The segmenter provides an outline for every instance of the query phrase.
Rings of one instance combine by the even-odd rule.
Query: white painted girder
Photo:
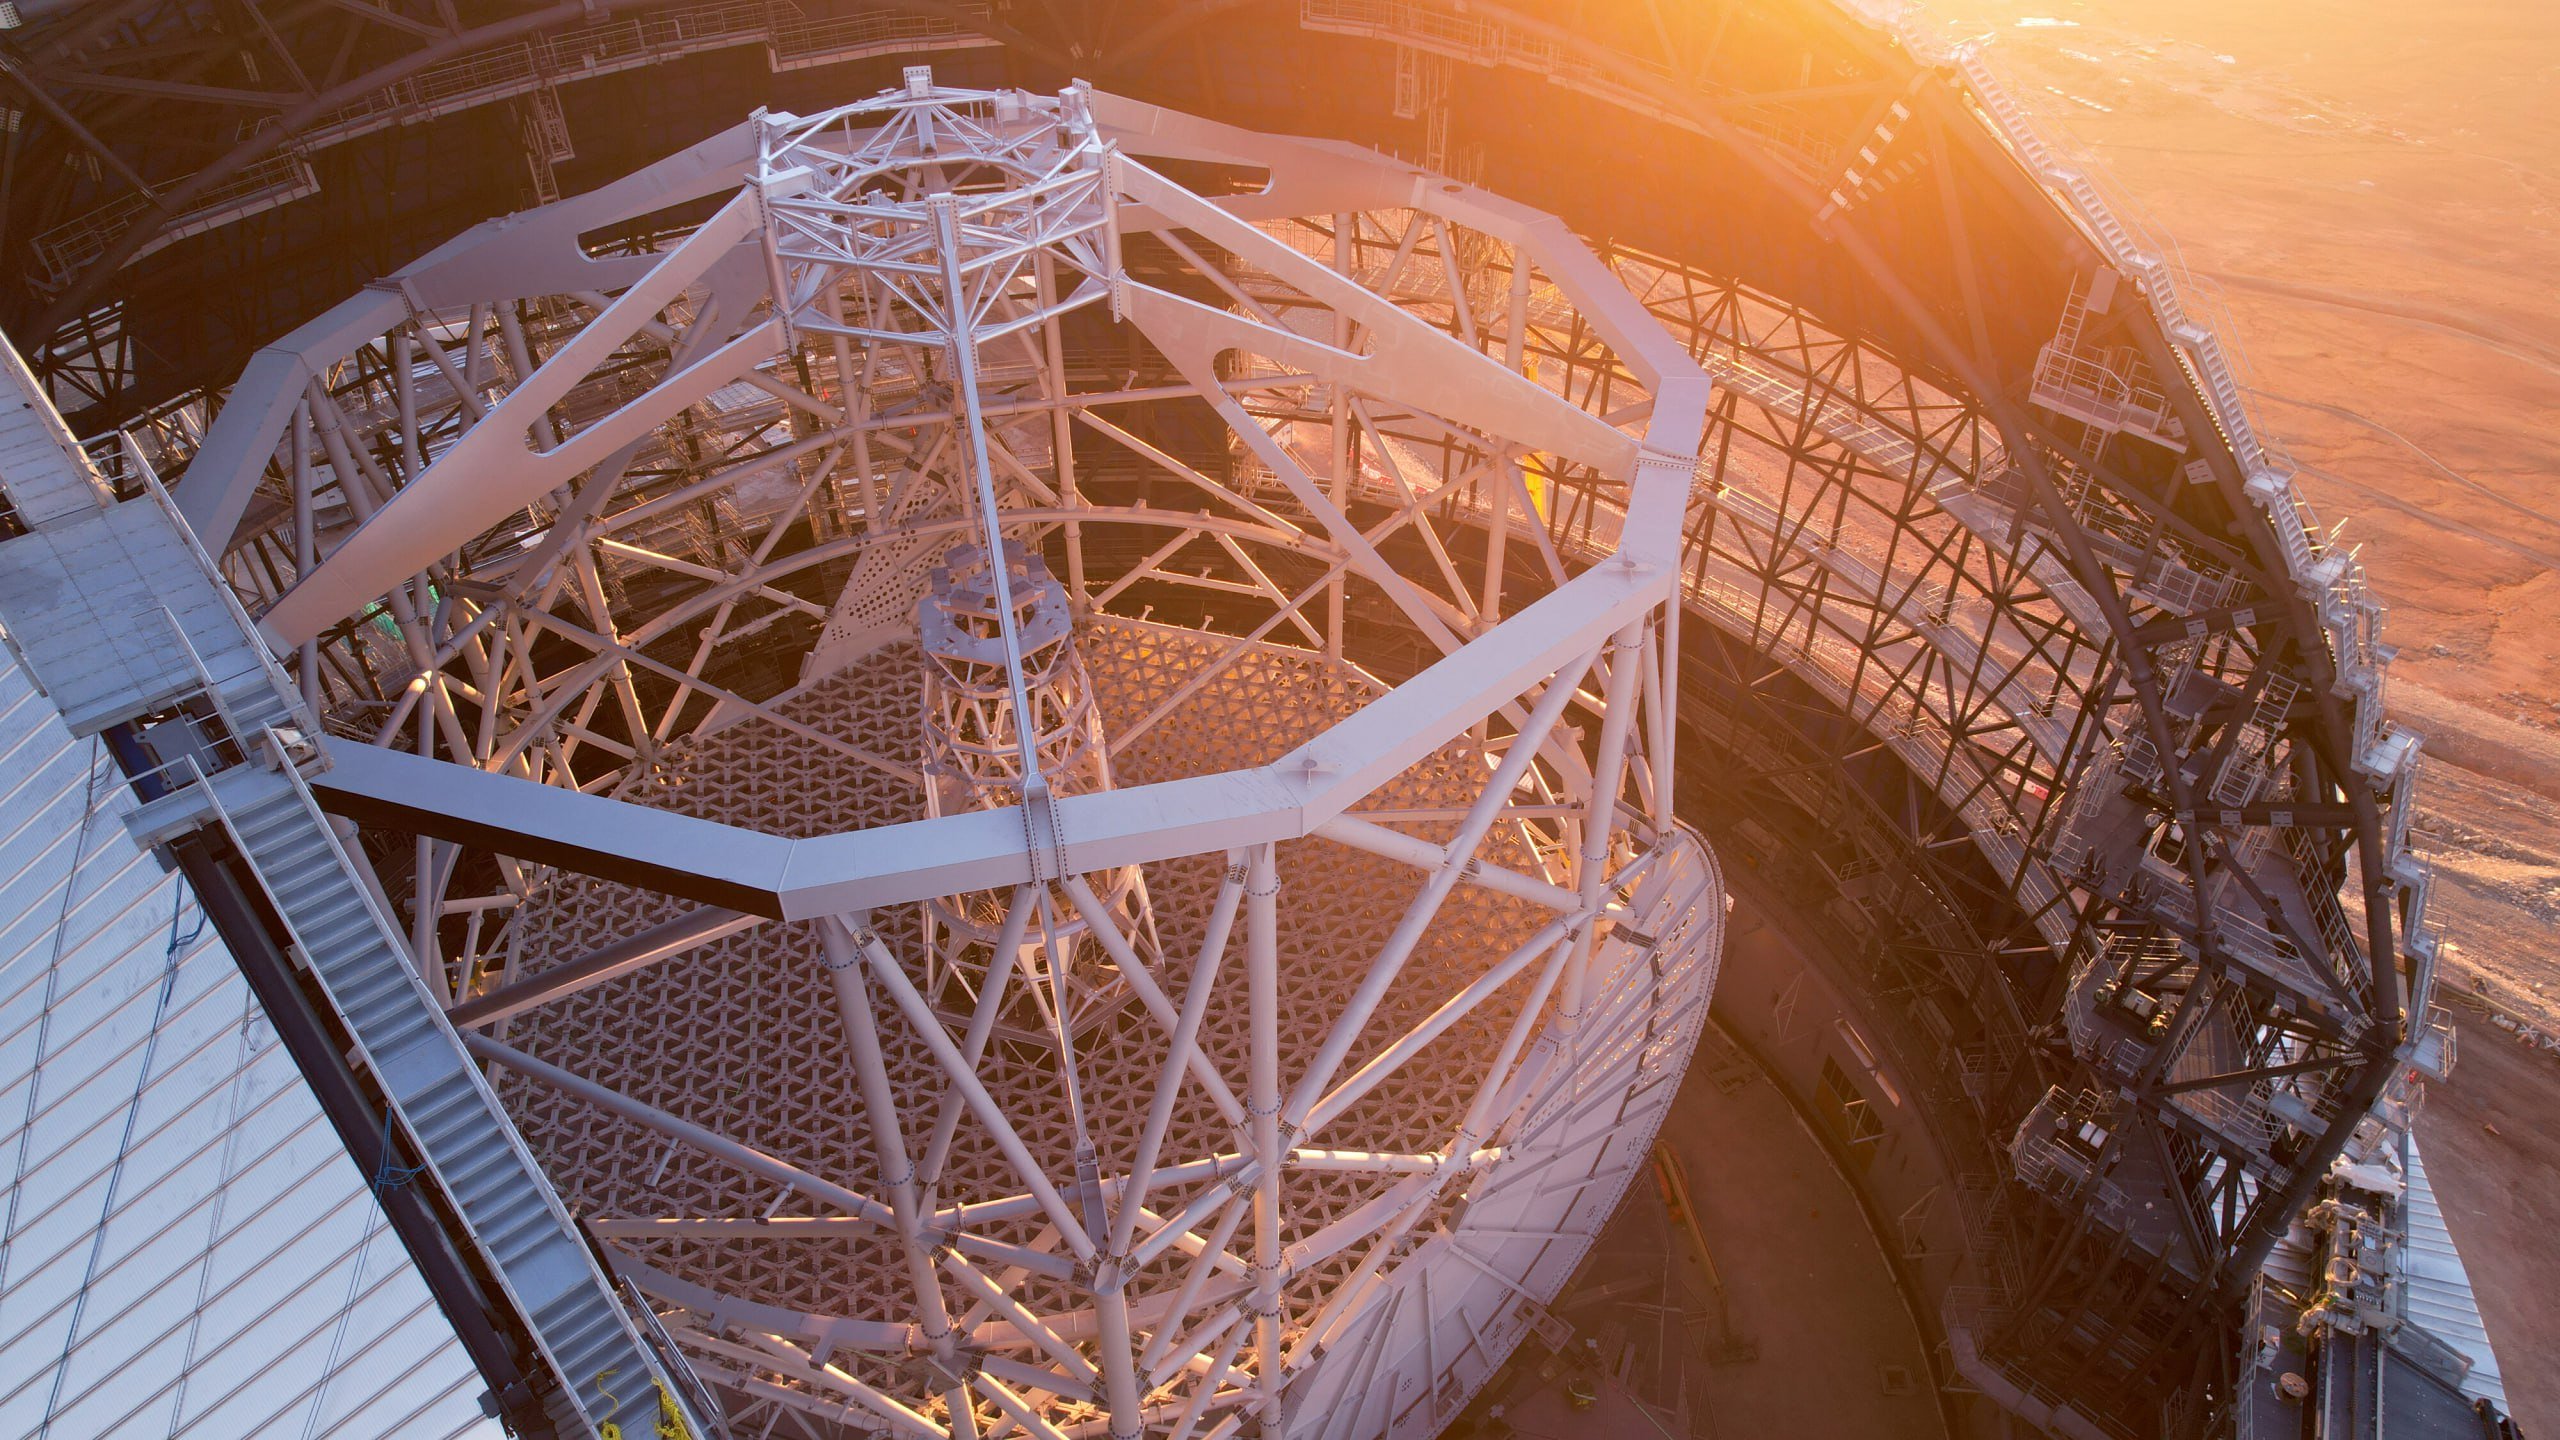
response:
[[[733,188],[753,154],[753,124],[741,123],[618,181],[541,208],[484,222],[257,352],[226,399],[175,497],[190,526],[217,554],[226,547],[308,381],[360,344],[394,329],[415,315],[479,303],[625,288],[654,268],[654,256],[590,257],[578,237],[690,199]]]
[[[686,894],[783,919],[811,918],[1029,882],[1019,807],[975,811],[810,839],[787,839],[372,746],[330,740],[331,769],[313,778],[314,789],[370,813],[395,812],[415,828],[539,852],[575,852],[610,870],[692,877],[704,887]],[[1659,604],[1660,581],[1601,569],[1584,578],[1605,582],[1549,594],[1507,623],[1502,647],[1472,644],[1270,766],[1058,799],[1069,873],[1085,873],[1309,835],[1560,664],[1590,630],[1641,615]]]

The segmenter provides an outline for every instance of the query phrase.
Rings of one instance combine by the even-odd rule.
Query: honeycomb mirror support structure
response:
[[[310,782],[328,805],[418,837],[388,863],[411,914],[413,959],[545,1170],[712,1398],[786,1406],[817,1425],[921,1437],[1421,1433],[1451,1418],[1532,1326],[1644,1162],[1711,999],[1726,904],[1714,857],[1672,810],[1681,540],[1712,382],[1621,276],[1555,220],[1365,153],[1238,131],[1104,95],[948,89],[920,69],[880,97],[809,117],[771,113],[604,189],[480,228],[296,337],[299,383],[233,393],[235,471],[197,463],[181,502],[263,585],[250,608],[332,739]],[[1538,530],[1567,472],[1606,509],[1566,553]],[[579,243],[598,228],[689,205],[697,217],[614,254]],[[291,520],[262,534],[240,523],[280,476]]]

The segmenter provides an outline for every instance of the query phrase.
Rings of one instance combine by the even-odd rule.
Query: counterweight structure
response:
[[[2367,1372],[2258,1342],[2363,1316],[2304,1272],[2290,1228],[2314,1207],[2357,1245],[2391,1223],[2332,1164],[2392,1167],[2419,1081],[2451,1061],[2410,817],[2418,743],[2384,719],[2381,608],[2252,421],[2197,293],[2091,168],[2040,134],[1972,49],[1819,5],[1577,6],[1571,23],[1493,3],[1154,4],[1095,49],[1086,18],[813,2],[801,8],[618,4],[409,40],[284,25],[272,47],[332,84],[204,169],[17,241],[55,269],[33,308],[37,377],[109,428],[95,484],[142,496],[163,472],[217,579],[291,680],[200,703],[149,639],[47,650],[41,583],[0,597],[35,672],[98,676],[74,731],[159,736],[128,767],[169,788],[189,703],[209,794],[360,822],[337,900],[311,902],[255,822],[209,850],[290,929],[313,903],[362,908],[368,943],[412,978],[326,999],[344,1034],[436,1035],[471,1075],[476,1143],[540,1179],[491,1224],[392,1065],[356,1088],[396,1116],[490,1318],[556,1416],[896,1431],[1194,1436],[1256,1425],[1325,1440],[1436,1429],[1512,1347],[1627,1183],[1713,993],[1727,888],[1798,942],[1809,980],[1715,1001],[1728,1027],[1783,1038],[1819,989],[1850,1061],[1899,1087],[1882,1123],[1914,1163],[1856,1179],[1898,1248],[1952,1424],[2119,1437],[2222,1434],[2283,1409],[2283,1366],[2347,1387]],[[325,308],[296,207],[332,164],[498,115],[523,122],[532,204]],[[619,1388],[603,1394],[507,1278],[536,1210],[602,1248],[562,1296],[621,1296]],[[743,47],[819,95],[559,200],[572,149],[670,113],[649,158],[756,103],[717,68]],[[226,255],[231,236],[288,246],[275,286],[170,301],[143,253]],[[189,96],[108,88],[120,39],[66,24],[37,37],[97,124]],[[291,333],[189,392],[119,337],[156,317],[169,335]],[[2398,1344],[2449,1397],[2465,1370],[2390,1323],[2355,1332],[2366,1367]],[[936,63],[853,106],[834,69]],[[81,509],[0,474],[37,535]],[[223,819],[171,788],[161,834]],[[578,96],[613,94],[615,125],[580,121]]]

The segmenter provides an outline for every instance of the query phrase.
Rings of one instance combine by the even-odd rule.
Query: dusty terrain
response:
[[[2485,1019],[2492,1012],[2560,1034],[2560,312],[2560,13],[2541,0],[2073,0],[1932,0],[1930,14],[1952,34],[1994,36],[1993,55],[2022,98],[2110,171],[2230,310],[2260,426],[2285,444],[2324,522],[2343,521],[2390,613],[2393,712],[2429,739],[2418,835],[2437,868],[2436,915],[2449,937],[2447,987],[2464,994],[2461,1068],[2434,1097],[2421,1131],[2451,1230],[2468,1258],[2520,1422],[2530,1434],[2560,1435],[2560,1294],[2560,1058],[2527,1048]]]

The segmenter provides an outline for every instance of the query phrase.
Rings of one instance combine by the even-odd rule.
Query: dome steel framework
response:
[[[2055,152],[1969,50],[1822,7],[1577,5],[1569,22],[1483,2],[1311,0],[1027,18],[950,5],[561,5],[415,34],[368,6],[289,108],[194,173],[132,176],[147,204],[45,212],[37,365],[53,392],[130,428],[100,462],[129,491],[156,467],[331,742],[305,762],[317,802],[361,821],[402,947],[571,1205],[649,1300],[636,1308],[694,1399],[904,1433],[1220,1434],[1256,1419],[1323,1440],[1436,1428],[1484,1380],[1616,1200],[1711,995],[1726,891],[1785,919],[1913,1099],[1905,1117],[1929,1162],[1867,1194],[1907,1232],[1898,1265],[1948,1390],[2066,1435],[2213,1434],[2273,1384],[2250,1360],[2267,1258],[2342,1153],[2366,1153],[2444,1060],[2423,869],[2406,844],[2418,742],[2383,719],[2381,610],[2258,432],[2193,291],[2089,169]],[[498,117],[522,137],[534,207],[468,231],[257,352],[214,404],[131,343],[151,322],[268,336],[330,299],[289,218],[350,154],[442,174],[401,138]],[[664,74],[731,103],[720,57],[759,46],[774,76],[934,52],[953,89],[918,71],[870,102],[756,119],[562,201],[578,88]],[[150,24],[39,30],[82,107],[10,70],[74,126],[220,98],[114,69]],[[280,237],[274,285],[169,313],[134,256],[221,255],[233,236]],[[1542,115],[1659,147],[1657,167],[1532,134]],[[1122,94],[991,83],[999,70],[1063,79],[1089,67]],[[338,36],[318,20],[269,32],[287,57]]]

